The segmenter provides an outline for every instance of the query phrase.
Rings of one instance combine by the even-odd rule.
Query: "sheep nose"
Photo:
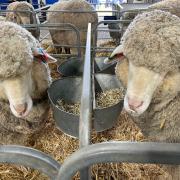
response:
[[[143,101],[139,101],[135,99],[131,98],[128,97],[128,101],[129,107],[130,109],[136,111],[136,109],[142,106],[143,105]]]
[[[21,115],[25,112],[26,112],[27,107],[27,103],[23,103],[25,104],[19,104],[14,106],[15,111]]]

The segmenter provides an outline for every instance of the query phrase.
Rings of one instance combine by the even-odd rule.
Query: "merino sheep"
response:
[[[180,142],[180,85],[180,18],[168,12],[157,10],[149,12],[139,14],[130,25],[123,36],[121,45],[116,48],[109,58],[104,61],[106,62],[111,61],[115,58],[121,61],[116,68],[116,73],[119,78],[127,88],[126,94],[124,100],[124,104],[125,110],[134,116],[134,121],[141,129],[144,135],[153,141],[170,142]],[[173,167],[170,171],[173,180],[179,179],[180,177],[179,169]]]
[[[77,27],[80,32],[80,42],[81,46],[85,46],[86,42],[86,32],[88,25],[88,23],[92,23],[92,29],[94,28],[98,21],[97,11],[96,13],[94,10],[93,6],[84,0],[70,0],[68,1],[61,1],[54,4],[49,8],[49,11],[60,11],[64,10],[69,12],[49,12],[47,16],[47,19],[48,23],[69,23]],[[54,44],[64,45],[68,45],[72,46],[77,44],[77,37],[75,31],[58,30],[52,30],[51,28],[50,33]],[[63,48],[65,49],[66,54],[70,54],[70,48],[68,47]],[[62,48],[56,48],[58,52],[58,53],[62,53]],[[76,12],[70,12],[71,11],[78,11]],[[90,11],[94,11],[95,12],[88,12]],[[86,12],[82,13],[84,12],[82,11],[88,11]],[[85,50],[81,51],[84,52],[84,51]]]
[[[117,24],[113,23],[109,23],[108,25],[109,31],[109,33],[111,37],[114,41],[117,47],[119,45],[120,41],[122,34],[121,36],[120,28],[119,24],[115,23]]]
[[[35,14],[33,6],[31,4],[24,1],[22,2],[16,2],[10,3],[7,7],[6,20],[9,21],[22,25],[33,24],[35,25],[39,24],[39,19],[37,15]],[[29,30],[32,34],[32,35],[38,39],[39,39],[40,33],[40,29],[37,27],[33,27],[33,29],[29,29]]]
[[[178,16],[179,18],[180,16],[180,1],[178,0],[164,0],[160,2],[158,2],[150,6],[149,5],[149,9],[158,9],[168,11],[173,14]]]
[[[0,80],[0,126],[0,143],[5,144],[21,144],[25,145],[31,137],[37,134],[42,129],[45,124],[48,112],[49,107],[47,95],[47,89],[51,82],[50,74],[48,66],[46,63],[42,63],[42,61],[55,60],[47,54],[44,53],[42,49],[37,49],[39,48],[39,44],[35,38],[27,30],[16,24],[11,22],[1,22],[0,25]]]

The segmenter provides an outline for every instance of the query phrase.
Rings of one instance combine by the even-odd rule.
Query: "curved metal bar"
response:
[[[87,146],[77,151],[65,161],[60,170],[57,177],[57,180],[69,180],[77,171],[81,169],[97,163],[118,162],[140,163],[144,163],[167,164],[180,164],[180,144],[163,143],[143,142],[109,142],[107,143],[100,143],[92,145]]]
[[[30,167],[34,169],[36,169],[42,172],[48,176],[52,179],[54,179],[57,175],[60,168],[60,164],[52,158],[46,154],[40,151],[36,150],[32,148],[22,146],[10,145],[1,145],[0,148],[0,162],[5,163],[10,163],[22,165]]]

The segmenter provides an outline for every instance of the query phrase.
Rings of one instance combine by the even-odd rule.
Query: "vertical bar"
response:
[[[89,145],[90,141],[91,128],[92,110],[92,96],[91,77],[91,23],[89,23],[88,26],[87,35],[86,46],[86,50],[84,64],[83,83],[82,89],[81,102],[80,115],[79,134],[79,142],[80,148],[82,148],[88,145]],[[87,168],[80,171],[80,179],[85,180],[86,180],[90,179],[90,173],[89,168]]]

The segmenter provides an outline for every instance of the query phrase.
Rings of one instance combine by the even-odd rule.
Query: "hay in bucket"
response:
[[[122,100],[124,96],[123,93],[123,89],[121,88],[117,88],[108,90],[105,91],[100,93],[96,93],[96,104],[97,108],[106,108],[112,106],[116,104],[121,100]],[[63,111],[77,115],[80,115],[80,102],[79,102],[72,104],[67,103],[62,99],[58,99],[56,105],[57,107]]]
[[[58,99],[60,100],[57,100],[57,102],[56,106],[62,110],[66,112],[71,113],[76,115],[80,115],[80,102],[78,103],[73,104],[69,104],[65,103],[66,102],[62,99]]]
[[[122,100],[124,96],[123,93],[123,89],[121,88],[117,88],[113,89],[107,90],[106,91],[99,93],[96,94],[96,106],[99,108],[104,108],[112,106],[116,104],[121,100]]]

